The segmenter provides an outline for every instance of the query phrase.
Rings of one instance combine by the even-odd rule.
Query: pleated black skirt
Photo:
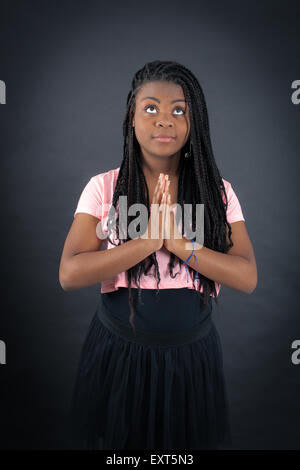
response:
[[[129,322],[128,288],[119,288],[119,290],[101,295],[82,348],[71,404],[72,440],[75,448],[115,450],[129,449],[170,450],[186,450],[215,449],[232,444],[226,385],[223,370],[223,359],[220,338],[212,318],[212,298],[208,306],[204,307],[202,294],[187,288],[161,289],[156,297],[154,289],[142,289],[142,304],[136,304],[134,323],[137,329],[135,334]],[[137,289],[132,289],[134,301],[137,301]]]

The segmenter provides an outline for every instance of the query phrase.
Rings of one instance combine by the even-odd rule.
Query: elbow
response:
[[[69,286],[65,281],[61,281],[61,280],[59,281],[62,288],[65,292],[71,291],[72,289],[71,290]]]
[[[255,286],[247,287],[249,288],[245,291],[244,292],[248,294],[252,294],[256,288],[256,284]]]
[[[256,288],[257,286],[258,280],[257,271],[255,267],[254,272],[253,272],[248,276],[247,281],[247,286],[245,290],[245,293],[250,294],[252,294]]]
[[[67,292],[71,290],[70,287],[70,286],[65,278],[63,278],[59,277],[59,281],[60,285],[61,286],[63,290]]]
[[[59,282],[63,290],[67,292],[73,290],[71,281],[70,277],[65,271],[65,270],[60,269],[59,274]]]
[[[239,274],[239,278],[242,283],[242,286],[238,289],[242,292],[248,294],[252,294],[256,288],[258,280],[257,267],[255,262],[247,260],[243,259],[242,269]]]

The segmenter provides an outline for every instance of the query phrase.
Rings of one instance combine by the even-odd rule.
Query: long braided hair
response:
[[[204,245],[214,251],[225,253],[233,246],[231,226],[227,220],[226,213],[228,202],[224,185],[214,157],[210,138],[208,114],[203,91],[196,77],[185,66],[173,61],[160,61],[156,60],[145,64],[133,77],[130,91],[127,98],[126,114],[123,123],[123,157],[113,195],[112,206],[108,215],[108,224],[110,233],[112,223],[116,227],[118,240],[119,234],[119,196],[127,196],[128,207],[136,203],[144,204],[150,211],[148,186],[142,168],[140,156],[140,146],[135,136],[132,124],[136,103],[136,96],[143,84],[154,81],[169,81],[181,86],[186,100],[189,106],[190,118],[190,136],[181,151],[179,167],[178,194],[177,204],[181,206],[183,219],[185,214],[183,208],[185,203],[191,204],[192,210],[192,230],[195,230],[195,212],[196,204],[204,204]],[[128,270],[127,275],[130,313],[129,322],[135,332],[135,326],[133,320],[135,312],[136,299],[133,300],[131,283],[133,282],[137,288],[139,302],[141,302],[140,278],[142,274],[149,275],[150,268],[154,265],[154,275],[157,282],[156,297],[159,293],[160,274],[155,252]],[[193,282],[193,288],[200,294],[201,285],[203,288],[204,305],[208,305],[212,293],[217,304],[218,304],[215,282],[199,273],[198,289],[195,288],[195,270],[187,266]],[[182,270],[181,260],[171,252],[168,265],[170,276],[174,279],[179,272],[174,275],[173,270],[176,262]],[[228,226],[229,246],[226,240],[226,226]],[[120,241],[116,243],[108,237],[109,241],[114,245],[120,245]],[[130,240],[128,236],[122,239],[124,243]],[[183,157],[188,150],[190,154],[189,158]],[[133,218],[128,216],[128,226]],[[181,229],[183,236],[184,218]]]

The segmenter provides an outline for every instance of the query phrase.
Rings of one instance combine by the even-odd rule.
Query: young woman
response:
[[[194,449],[217,449],[231,442],[229,412],[220,338],[212,318],[212,299],[217,300],[221,284],[248,294],[252,293],[257,283],[257,269],[253,250],[239,201],[230,183],[221,177],[214,158],[210,137],[208,115],[203,91],[196,77],[185,67],[175,62],[154,61],[147,64],[135,74],[127,100],[127,110],[123,126],[124,154],[120,167],[93,176],[82,191],[62,253],[59,276],[63,289],[70,291],[101,282],[101,295],[82,349],[72,402],[72,414],[76,447],[90,449]],[[127,196],[128,217],[127,228],[132,218],[128,208],[137,203],[144,204],[150,215],[146,229],[137,237],[120,237],[120,196]],[[197,204],[204,204],[204,243],[200,245],[184,233],[184,219],[176,220],[172,209],[176,203],[183,209],[185,204],[193,205],[191,229],[195,230],[195,209]],[[102,232],[111,233],[112,209],[116,209],[116,237],[107,236],[104,250],[100,250],[103,241],[99,234],[99,220]],[[151,225],[158,228],[158,237],[152,237]]]

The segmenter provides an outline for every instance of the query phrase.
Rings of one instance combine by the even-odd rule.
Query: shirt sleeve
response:
[[[240,203],[236,194],[232,187],[232,186],[228,181],[227,197],[228,201],[227,214],[227,220],[230,224],[234,222],[241,221],[245,221]]]
[[[90,214],[96,217],[101,221],[102,215],[103,189],[103,185],[101,180],[93,176],[86,185],[83,190],[79,198],[78,202],[77,207],[74,213],[74,218],[77,213],[81,212]]]

